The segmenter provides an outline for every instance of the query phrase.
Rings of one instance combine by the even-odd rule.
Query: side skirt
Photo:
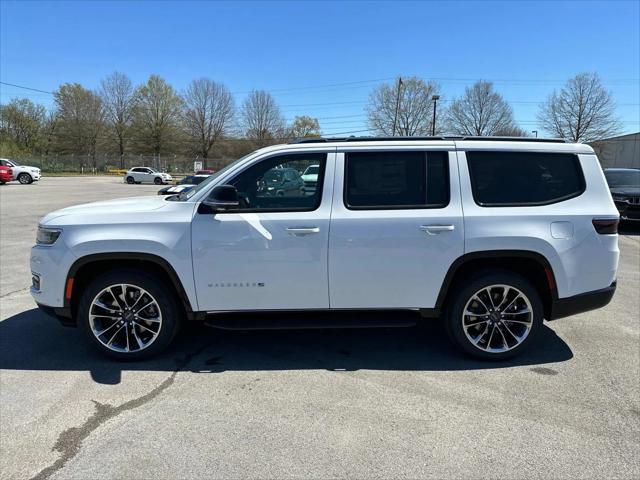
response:
[[[422,316],[419,310],[301,310],[226,312],[208,312],[205,323],[209,327],[228,330],[254,330],[343,328],[408,327],[415,326],[420,320]]]

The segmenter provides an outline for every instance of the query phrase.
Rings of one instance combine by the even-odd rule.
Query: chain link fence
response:
[[[202,164],[202,168],[218,170],[234,160],[234,157],[225,157],[205,159],[172,155],[162,156],[126,154],[122,159],[118,156],[104,154],[98,155],[94,158],[72,154],[66,155],[55,155],[41,156],[34,155],[20,158],[19,163],[40,168],[43,173],[68,174],[123,174],[122,170],[127,170],[133,167],[150,167],[156,170],[174,174],[188,174],[193,173],[197,162]]]

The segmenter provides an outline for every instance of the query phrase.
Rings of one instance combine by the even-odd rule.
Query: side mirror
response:
[[[237,189],[231,185],[219,185],[214,188],[209,196],[200,205],[199,213],[219,213],[226,212],[238,209],[240,205]]]

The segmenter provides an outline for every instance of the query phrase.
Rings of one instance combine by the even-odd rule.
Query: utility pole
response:
[[[396,101],[396,105],[394,118],[393,125],[392,136],[395,136],[396,132],[397,119],[398,115],[400,100],[402,81],[401,77],[399,77],[398,80],[397,96]]]
[[[432,96],[433,104],[433,111],[432,132],[432,136],[435,136],[436,124],[436,108],[437,100],[439,100],[440,96],[438,95],[434,95]]]
[[[538,132],[537,130],[533,130],[532,133],[534,133],[536,138],[538,137]]]

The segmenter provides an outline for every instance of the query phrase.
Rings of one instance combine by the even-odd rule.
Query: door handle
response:
[[[294,236],[303,236],[320,233],[320,227],[290,227],[286,229],[287,233]]]
[[[439,234],[443,232],[449,232],[454,231],[454,225],[421,225],[420,230],[430,235],[434,235]]]

